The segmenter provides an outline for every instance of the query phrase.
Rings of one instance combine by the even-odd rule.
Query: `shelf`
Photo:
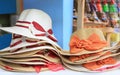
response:
[[[108,23],[102,23],[104,22],[97,23],[89,22],[85,22],[84,25],[85,28],[92,27],[93,28],[94,27],[98,28],[107,27]]]

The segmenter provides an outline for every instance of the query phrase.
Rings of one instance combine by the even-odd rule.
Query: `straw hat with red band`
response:
[[[42,10],[34,9],[26,9],[28,10],[24,10],[21,14],[17,22],[16,21],[16,25],[12,27],[0,27],[0,29],[8,32],[17,34],[28,37],[29,38],[37,39],[42,40],[48,41],[55,45],[59,47],[60,46],[56,43],[57,41],[57,40],[54,36],[52,30],[52,22],[50,16],[43,11]]]
[[[16,34],[13,34],[12,39],[12,40],[9,47],[3,48],[5,49],[0,50],[0,52],[9,51],[14,51],[24,48],[24,49],[28,47],[31,48],[37,47],[38,46],[42,46],[46,43],[50,43],[50,44],[52,43],[48,41],[40,40],[36,39],[28,38],[27,37]]]

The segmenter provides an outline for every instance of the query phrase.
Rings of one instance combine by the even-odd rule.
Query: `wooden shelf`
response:
[[[84,25],[106,25],[104,26],[108,25],[108,23],[100,22],[85,22]]]
[[[85,28],[89,28],[90,27],[95,28],[93,27],[98,28],[107,27],[108,23],[104,23],[102,22],[98,23],[90,22],[85,22],[84,25]]]

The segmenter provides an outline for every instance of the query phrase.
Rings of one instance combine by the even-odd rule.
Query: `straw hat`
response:
[[[1,50],[0,51],[0,56],[5,54],[6,53],[13,53],[17,52],[18,54],[19,50],[21,52],[22,50],[22,52],[34,50],[39,49],[49,49],[47,45],[45,44],[51,44],[51,42],[47,41],[40,41],[36,39],[31,39],[30,37],[30,39],[26,37],[22,36],[21,37],[13,38],[9,47],[5,48]],[[19,36],[19,35],[18,34],[18,36]],[[53,44],[52,43],[52,45],[53,45]],[[49,47],[50,47],[50,46],[49,45]]]
[[[95,70],[91,70],[84,67],[83,66],[82,64],[71,64],[65,63],[63,60],[63,65],[67,67],[69,69],[74,70],[72,71],[86,72],[101,72],[114,70],[120,68],[120,52],[119,55],[113,56],[116,61],[114,62],[117,62],[112,64],[110,63],[109,65],[109,61],[110,62],[115,60],[110,60],[106,62],[108,62],[108,64],[104,64],[104,61],[103,64],[100,65],[104,65],[100,67]],[[94,67],[95,63],[94,65],[94,62],[91,62],[90,66],[91,64],[91,68]],[[99,62],[100,61],[97,61],[95,62]],[[101,58],[100,62],[101,60],[102,60]],[[107,59],[107,58],[106,57],[106,59]],[[103,58],[103,60],[104,60],[104,59]]]
[[[72,34],[70,42],[70,51],[72,54],[80,52],[84,52],[86,49],[87,52],[86,51],[86,55],[87,53],[88,52],[91,51],[89,52],[95,51],[99,51],[99,50],[108,46],[107,43],[107,41],[106,41],[102,31],[98,29],[94,28],[84,28],[86,29],[82,29],[78,30]],[[76,51],[78,52],[75,52]]]
[[[46,68],[42,67],[44,68],[37,70],[36,71],[35,66],[23,65],[11,63],[6,62],[2,61],[0,61],[0,68],[5,69],[3,70],[11,71],[24,72],[32,72],[39,71],[37,72],[44,71],[48,70],[48,68],[44,67]],[[41,64],[41,66],[42,66],[42,65]],[[40,66],[39,65],[39,67],[40,67]]]
[[[62,67],[60,59],[57,53],[55,51],[57,50],[49,50],[51,49],[55,49],[51,47],[47,49],[47,47],[42,48],[44,49],[40,48],[33,50],[35,49],[31,49],[34,51],[29,50],[29,51],[14,53],[16,52],[8,53],[10,52],[6,52],[5,56],[3,52],[3,54],[0,59],[0,67],[6,70],[10,71],[14,71],[27,72],[36,72],[34,71],[38,72],[42,71],[47,70],[55,71],[64,70],[63,65]],[[27,66],[24,66],[25,65]]]
[[[49,50],[45,50],[41,49],[42,50],[38,49],[40,50],[30,51],[19,53],[11,54],[13,53],[10,54],[1,56],[0,60],[3,61],[10,63],[18,64],[22,64],[37,65],[44,64],[49,62],[56,63],[60,63],[60,59],[59,59],[58,55],[53,52]],[[34,64],[33,62],[34,60]]]
[[[13,71],[31,72],[35,72],[33,71],[39,72],[41,69],[42,71],[47,69],[48,70],[57,71],[63,68],[61,64],[60,59],[59,57],[53,57],[54,55],[59,56],[59,51],[61,50],[60,46],[56,43],[57,41],[57,40],[54,36],[52,30],[52,22],[50,16],[41,10],[33,9],[27,9],[22,12],[15,26],[11,27],[0,27],[0,29],[8,32],[12,33],[12,39],[9,47],[5,48],[1,50],[0,51],[0,67],[6,70]],[[28,65],[27,67],[23,67],[23,65]],[[54,54],[51,54],[52,53]]]
[[[31,38],[35,39],[44,40],[48,41],[54,44],[59,47],[60,46],[56,44],[57,40],[54,36],[52,30],[52,21],[49,15],[43,11],[42,10],[34,9],[29,9],[25,10],[21,13],[19,18],[18,21],[17,21],[15,26],[11,27],[0,27],[0,29],[8,32],[17,34]]]
[[[101,72],[110,70],[115,69],[120,67],[119,64],[119,59],[117,58],[120,54],[119,47],[120,49],[120,43],[119,43],[113,47],[109,47],[107,43],[108,43],[105,38],[102,31],[98,29],[94,28],[88,28],[84,29],[85,28],[81,29],[80,29],[74,32],[71,37],[70,42],[70,52],[66,52],[65,54],[60,53],[63,55],[61,56],[63,64],[68,68],[72,70],[78,71],[91,72]]]
[[[9,62],[0,61],[0,68],[1,68],[5,70],[10,71],[23,72],[37,72],[37,73],[48,70],[55,72],[60,70],[64,70],[63,66],[61,64],[57,63],[47,63],[43,65],[26,65],[22,64],[24,65],[20,64],[8,63]]]
[[[62,57],[62,61],[64,66],[65,66],[69,69],[76,71],[83,72],[100,72],[109,71],[120,68],[120,45],[119,43],[119,47],[113,49],[109,49],[107,55],[103,55],[99,57],[95,58],[92,56],[89,57],[78,61],[72,62],[66,58]],[[94,59],[89,59],[90,57]]]
[[[100,52],[104,50],[105,51],[109,49],[113,49],[116,47],[110,47],[109,48],[108,43],[105,38],[103,33],[100,29],[94,28],[82,28],[84,29],[80,29],[74,32],[71,36],[70,43],[69,41],[70,51],[66,51],[62,50],[60,53],[61,55],[66,56],[74,56],[86,54],[95,53]],[[92,47],[95,46],[100,45],[98,44],[103,44],[101,46],[97,47]],[[74,52],[73,49],[77,51]],[[85,45],[84,46],[84,47],[81,46]],[[87,46],[90,45],[89,47]]]

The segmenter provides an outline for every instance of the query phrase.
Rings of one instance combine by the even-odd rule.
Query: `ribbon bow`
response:
[[[107,46],[107,42],[106,41],[102,41],[98,35],[94,33],[87,38],[89,39],[84,39],[80,40],[77,36],[73,36],[71,39],[70,44],[70,52],[72,53],[76,53],[82,51],[83,49],[87,50],[91,50],[92,51],[100,49],[106,46]]]
[[[46,36],[50,39],[56,42],[58,41],[51,35],[53,34],[52,29],[50,29],[47,31],[45,31],[45,30],[41,25],[34,21],[32,23],[35,28],[36,29],[42,32],[45,32],[41,34],[35,34],[35,36]]]

